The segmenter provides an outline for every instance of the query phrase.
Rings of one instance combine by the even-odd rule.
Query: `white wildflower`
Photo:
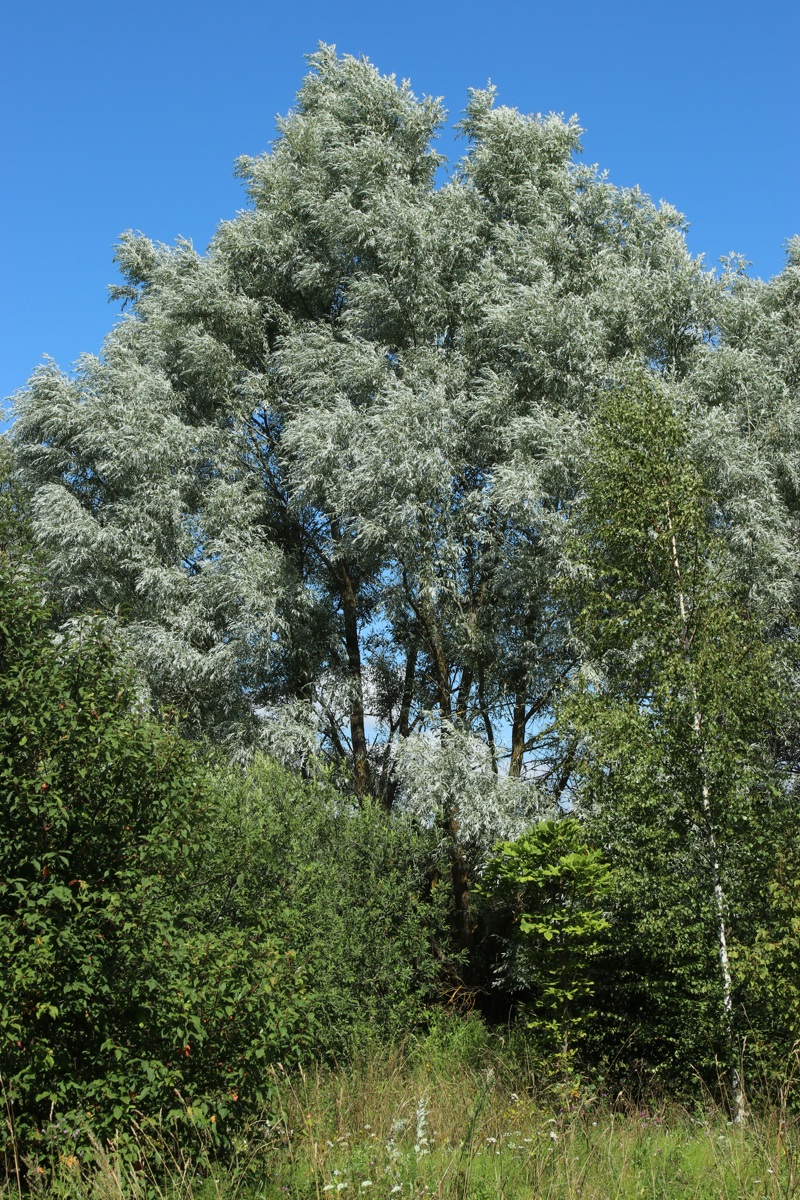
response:
[[[418,1102],[416,1112],[416,1135],[414,1151],[418,1158],[429,1153],[427,1133],[427,1119],[428,1115],[427,1100],[427,1096],[421,1096]]]

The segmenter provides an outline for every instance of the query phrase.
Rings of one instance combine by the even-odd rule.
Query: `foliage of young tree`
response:
[[[571,1048],[593,1014],[586,1007],[594,993],[594,963],[603,947],[610,925],[603,908],[611,890],[611,872],[602,852],[589,845],[581,822],[572,816],[543,821],[516,840],[498,844],[481,880],[480,893],[492,902],[502,901],[512,912],[515,927],[503,971],[503,982],[529,999],[524,1009],[528,1024],[548,1051],[558,1050],[566,1067]]]
[[[792,1061],[800,1044],[800,841],[796,820],[772,846],[774,869],[768,885],[767,901],[760,912],[754,936],[746,945],[734,947],[734,967],[739,977],[746,982],[748,1033],[748,1058],[752,1063],[751,1076],[757,1074],[774,1094],[776,1086],[789,1094],[794,1080]]]
[[[204,777],[191,751],[173,727],[143,715],[102,629],[86,628],[78,642],[53,641],[39,592],[2,553],[0,557],[0,875],[0,1071],[8,1120],[3,1122],[6,1155],[48,1153],[47,1132],[57,1120],[84,1146],[87,1125],[99,1136],[125,1138],[133,1119],[146,1124],[160,1115],[181,1125],[212,1124],[224,1132],[268,1098],[267,1064],[275,1060],[291,1061],[303,1047],[309,1009],[296,960],[270,932],[261,913],[235,924],[214,908],[212,890],[202,886],[210,845]]]

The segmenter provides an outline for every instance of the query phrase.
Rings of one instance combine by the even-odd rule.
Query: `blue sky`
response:
[[[111,255],[119,232],[133,227],[167,243],[182,235],[205,247],[218,222],[245,204],[240,184],[231,177],[234,158],[268,149],[276,115],[288,111],[305,69],[304,57],[322,39],[344,52],[367,56],[384,72],[409,78],[416,93],[442,95],[455,121],[470,86],[498,85],[500,100],[524,111],[577,113],[585,130],[585,157],[607,169],[614,183],[639,186],[681,208],[691,222],[689,246],[712,266],[724,252],[737,251],[752,261],[752,273],[768,278],[783,267],[785,239],[800,231],[800,171],[798,167],[800,4],[782,0],[650,4],[645,0],[572,1],[498,0],[494,7],[469,0],[296,1],[293,5],[264,0],[139,0],[135,5],[93,0],[9,0],[0,19],[0,89],[2,100],[0,218],[4,235],[0,297],[0,397],[20,386],[45,353],[67,368],[82,351],[97,351],[116,314],[104,291],[115,275]],[[448,154],[459,148],[446,136],[440,146]]]

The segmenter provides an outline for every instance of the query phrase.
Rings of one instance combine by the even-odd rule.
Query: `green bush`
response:
[[[240,1114],[263,1105],[268,1091],[267,1063],[293,1061],[301,1053],[309,1018],[298,962],[269,931],[265,913],[249,913],[247,922],[227,921],[212,889],[216,813],[207,796],[206,773],[171,721],[157,721],[137,707],[134,691],[101,629],[88,627],[77,639],[56,644],[48,629],[48,614],[34,585],[0,552],[0,686],[4,699],[0,725],[0,1068],[16,1149],[32,1155],[45,1146],[56,1121],[81,1143],[86,1125],[107,1138],[158,1117],[233,1129]]]
[[[245,773],[230,771],[220,777],[221,798],[216,886],[227,920],[247,923],[268,912],[271,929],[296,950],[307,971],[316,1020],[315,1045],[321,1055],[339,1055],[367,1041],[400,1038],[427,1019],[426,1003],[438,998],[442,959],[447,959],[447,889],[431,887],[425,876],[436,848],[435,833],[402,816],[388,815],[372,802],[357,803],[323,777],[306,782],[273,761],[258,757]]]

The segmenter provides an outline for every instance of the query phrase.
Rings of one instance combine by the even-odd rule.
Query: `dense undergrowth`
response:
[[[490,1033],[478,1018],[445,1019],[426,1037],[356,1056],[346,1065],[314,1066],[288,1073],[276,1064],[270,1068],[276,1107],[248,1119],[224,1156],[210,1127],[197,1127],[189,1143],[178,1137],[167,1121],[151,1129],[134,1128],[138,1157],[132,1161],[89,1131],[86,1153],[76,1155],[68,1127],[55,1128],[49,1159],[28,1164],[23,1186],[47,1200],[234,1200],[363,1196],[490,1200],[612,1200],[645,1197],[649,1200],[755,1200],[792,1197],[800,1193],[800,1123],[787,1104],[787,1088],[751,1112],[741,1128],[701,1088],[693,1104],[608,1093],[600,1079],[593,1085],[573,1072],[566,1081],[533,1061],[520,1038],[509,1042]],[[0,1195],[9,1200],[17,1188],[10,1178]]]

